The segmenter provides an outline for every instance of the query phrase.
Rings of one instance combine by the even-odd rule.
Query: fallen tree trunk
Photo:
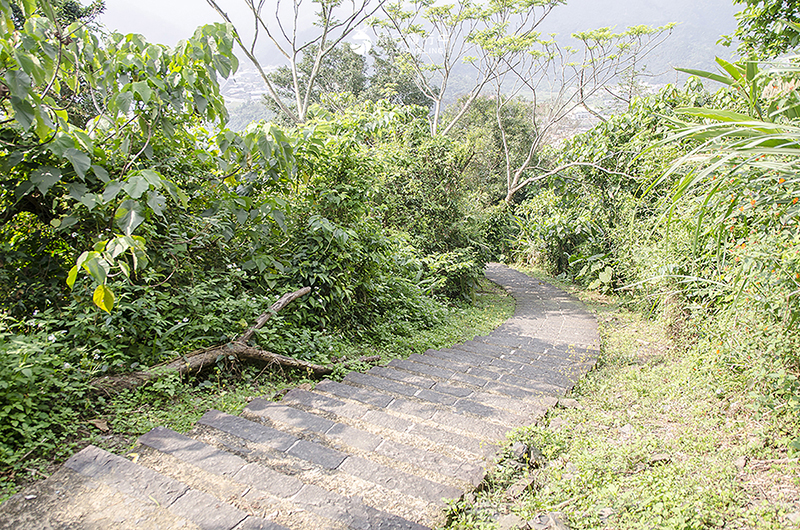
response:
[[[197,374],[204,369],[215,364],[223,357],[230,357],[239,361],[256,361],[288,368],[305,370],[308,375],[319,378],[332,373],[334,368],[315,364],[285,356],[247,345],[247,341],[277,312],[294,300],[310,293],[310,287],[305,287],[298,291],[284,295],[256,320],[254,324],[237,339],[229,343],[191,352],[183,357],[154,366],[147,370],[116,376],[105,376],[92,381],[91,386],[97,391],[113,394],[136,388],[170,373],[176,372],[182,376]],[[359,358],[344,364],[346,366],[354,362],[374,363],[381,359],[377,356]]]

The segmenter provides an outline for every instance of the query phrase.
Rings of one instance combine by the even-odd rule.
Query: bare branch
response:
[[[285,105],[277,93],[260,63],[253,53],[245,46],[241,39],[238,31],[234,29],[234,35],[237,43],[242,51],[256,68],[265,84],[271,97],[283,112],[295,123],[299,123],[300,119]],[[232,25],[231,19],[219,6],[215,0],[207,0],[208,4],[217,11],[220,16],[227,22]]]

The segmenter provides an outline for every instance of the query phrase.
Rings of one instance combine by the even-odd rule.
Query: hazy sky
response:
[[[171,46],[191,35],[197,26],[218,21],[218,16],[204,0],[106,0],[106,8],[99,20],[110,29],[125,33],[139,33],[145,35],[149,41],[166,44]],[[241,1],[237,1],[236,8],[245,4]]]
[[[736,27],[733,15],[739,8],[732,5],[732,0],[568,0],[567,5],[557,8],[548,18],[544,31],[562,34],[610,25],[621,29],[629,25],[659,25],[669,22],[680,22],[682,27],[671,39],[684,39],[687,53],[694,47],[705,48],[704,54],[708,55],[709,48],[721,34],[730,32]],[[100,19],[109,29],[127,33],[142,33],[151,42],[174,45],[180,40],[189,37],[198,25],[220,21],[219,15],[203,0],[106,0],[106,10]],[[243,0],[218,0],[244,34],[248,33],[252,23]],[[262,60],[267,64],[278,61],[270,61],[269,52],[265,44],[261,52]],[[275,0],[267,0],[267,6],[275,6]],[[704,45],[697,41],[699,35],[703,37]],[[314,5],[307,0],[305,4]]]

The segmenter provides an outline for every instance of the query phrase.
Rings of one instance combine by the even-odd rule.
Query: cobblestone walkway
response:
[[[126,459],[91,446],[70,458],[53,476],[0,505],[0,529],[197,529],[217,530],[286,529],[422,529],[442,524],[446,499],[457,499],[483,481],[485,469],[509,430],[535,422],[595,364],[600,344],[594,317],[562,291],[502,265],[489,264],[486,277],[505,287],[517,302],[515,315],[492,333],[446,349],[433,350],[360,373],[352,372],[341,382],[321,381],[313,391],[293,389],[279,403],[256,399],[238,417],[211,410],[185,435],[160,427],[142,436]]]

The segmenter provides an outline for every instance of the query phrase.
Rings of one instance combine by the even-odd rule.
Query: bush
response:
[[[425,287],[426,291],[433,295],[443,296],[451,300],[473,301],[476,287],[483,276],[483,264],[471,249],[459,249],[451,252],[427,255],[423,260],[425,267],[425,275],[422,283]]]
[[[0,470],[5,467],[17,468],[27,456],[34,452],[41,454],[51,453],[66,449],[61,442],[65,435],[76,431],[79,417],[89,404],[84,399],[88,391],[87,376],[80,368],[62,360],[62,350],[68,346],[63,332],[48,333],[42,322],[19,323],[5,317],[0,323],[0,355],[4,361],[0,365]]]

